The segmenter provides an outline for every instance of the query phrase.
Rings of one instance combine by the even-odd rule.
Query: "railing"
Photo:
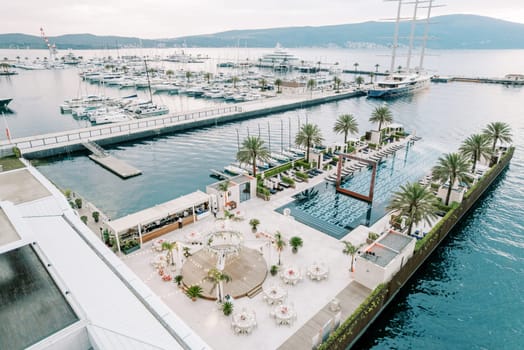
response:
[[[130,121],[91,127],[49,134],[39,135],[14,139],[10,142],[4,141],[0,141],[0,148],[5,147],[17,147],[23,151],[27,151],[37,147],[54,146],[63,145],[69,143],[80,143],[85,142],[91,139],[101,139],[118,134],[129,133],[129,134],[150,128],[152,129],[175,125],[177,123],[193,120],[204,119],[209,117],[227,113],[241,112],[243,110],[236,106],[196,111],[177,115],[170,115],[155,117],[144,119],[137,119]]]

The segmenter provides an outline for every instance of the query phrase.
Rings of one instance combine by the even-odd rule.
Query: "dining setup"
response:
[[[277,325],[285,325],[292,326],[297,317],[296,312],[293,303],[284,303],[279,305],[278,305],[271,311],[270,315],[274,318]]]
[[[287,296],[287,292],[283,287],[276,285],[271,285],[266,288],[263,289],[263,299],[268,303],[266,304],[273,305],[280,304],[285,300]]]
[[[315,262],[307,268],[307,275],[311,280],[316,281],[320,281],[328,278],[329,270],[327,266],[323,263],[319,264]]]
[[[254,311],[248,311],[247,309],[243,308],[240,312],[232,313],[232,320],[231,325],[235,333],[240,335],[243,334],[250,334],[257,325],[256,314]]]

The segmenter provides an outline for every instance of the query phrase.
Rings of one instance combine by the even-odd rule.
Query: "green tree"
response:
[[[360,89],[360,87],[364,82],[364,78],[361,76],[357,76],[355,79],[355,83],[357,84],[359,89]]]
[[[470,136],[464,141],[460,147],[460,152],[465,156],[471,158],[472,163],[472,167],[471,172],[474,173],[475,171],[477,161],[481,160],[481,158],[489,159],[492,153],[489,143],[491,143],[487,135],[481,134],[475,134]]]
[[[355,74],[357,74],[359,65],[360,64],[356,62],[352,65],[354,66],[354,70]]]
[[[176,242],[172,242],[164,241],[161,246],[162,250],[168,251],[167,252],[166,258],[170,261],[171,265],[175,265],[173,252],[174,250],[178,250],[178,246]]]
[[[379,64],[375,64],[375,72],[378,73],[378,70],[380,65]]]
[[[341,80],[339,77],[335,76],[334,79],[334,87],[337,93],[340,92],[340,88]]]
[[[483,131],[483,135],[484,133],[492,143],[492,147],[491,150],[494,155],[495,152],[495,148],[498,141],[508,143],[512,142],[512,137],[511,130],[510,126],[506,123],[502,122],[493,122],[489,124]]]
[[[455,181],[464,182],[469,183],[470,179],[468,175],[470,165],[467,159],[462,155],[458,153],[449,153],[439,158],[437,165],[433,169],[433,178],[438,180],[444,184],[449,181],[449,183],[446,198],[444,205],[448,205],[452,188],[454,185]]]
[[[259,83],[261,87],[261,89],[260,87],[261,91],[264,91],[267,85],[267,83],[266,79],[263,78],[259,80]]]
[[[213,76],[213,74],[209,72],[206,72],[204,75],[204,77],[206,80],[208,84],[210,84],[210,80]]]
[[[275,238],[274,243],[276,249],[278,253],[278,265],[281,265],[281,254],[287,243],[286,242],[282,237],[281,233],[278,230],[275,234]]]
[[[165,73],[169,80],[170,79],[171,79],[174,74],[174,71],[170,69],[165,72]]]
[[[362,245],[358,246],[359,247],[353,245],[351,242],[346,241],[342,241],[340,242],[344,244],[344,248],[342,252],[346,255],[349,255],[351,258],[351,264],[350,268],[351,272],[354,272],[354,258],[359,249],[363,246]]]
[[[354,134],[358,133],[358,123],[355,118],[352,114],[344,114],[339,116],[334,126],[333,131],[339,134],[344,133],[344,145],[348,144],[347,143],[347,138],[349,133]]]
[[[297,253],[298,249],[299,248],[303,246],[303,241],[301,237],[295,236],[289,240],[289,243],[292,248],[292,252],[294,253]]]
[[[426,221],[431,226],[431,220],[436,218],[435,213],[437,209],[438,201],[436,197],[425,187],[417,183],[408,183],[405,185],[400,186],[400,190],[394,193],[392,198],[386,210],[394,210],[399,211],[399,215],[407,217],[408,233],[411,234],[413,226],[422,221]]]
[[[316,124],[307,123],[302,125],[300,129],[295,138],[295,142],[297,145],[306,147],[306,161],[309,162],[310,147],[316,144],[320,144],[323,140],[323,138],[320,129]]]
[[[232,79],[233,87],[236,88],[236,84],[239,82],[239,78],[237,76],[233,76]]]
[[[231,276],[230,276],[215,268],[213,268],[209,270],[207,275],[204,279],[204,280],[209,282],[213,285],[210,291],[211,294],[218,286],[218,300],[221,304],[223,301],[223,282],[229,283],[232,279]]]
[[[384,124],[388,124],[392,123],[393,119],[392,113],[388,107],[384,105],[385,106],[382,106],[376,107],[371,116],[369,120],[370,122],[374,123],[378,123],[378,131],[381,132],[382,125]],[[382,135],[380,132],[380,138],[379,143],[381,143]]]
[[[225,180],[218,185],[217,189],[224,194],[224,208],[228,200],[228,193],[230,185],[231,184],[229,180]]]
[[[370,83],[373,83],[375,75],[375,74],[374,72],[370,72],[369,74],[370,78]]]
[[[192,77],[192,73],[190,71],[186,71],[185,75],[188,83],[190,82],[190,78]]]
[[[241,148],[237,153],[236,158],[239,162],[248,164],[252,165],[252,175],[256,178],[257,161],[267,161],[270,157],[270,153],[268,149],[264,144],[265,142],[258,136],[248,136],[243,142]]]
[[[312,79],[309,79],[307,82],[307,90],[308,88],[311,92],[311,96],[312,94],[313,90],[316,86],[317,84],[316,80]]]
[[[278,79],[275,80],[274,85],[277,86],[277,93],[281,93],[281,90],[282,80],[278,78]]]

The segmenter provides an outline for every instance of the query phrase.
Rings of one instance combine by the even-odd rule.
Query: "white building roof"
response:
[[[87,328],[92,347],[98,349],[209,349],[210,347],[170,309],[111,251],[81,221],[58,190],[34,168],[29,167],[30,174],[50,192],[49,196],[14,206],[4,201],[2,205],[5,213],[21,238],[19,241],[0,246],[0,252],[36,242],[35,247],[42,252],[43,263],[74,309],[79,311],[80,316]],[[188,201],[203,198],[205,194],[201,192],[185,199]]]
[[[202,204],[209,201],[209,195],[201,191],[195,191],[195,192],[182,196],[170,201],[143,210],[112,221],[108,222],[108,226],[116,233],[120,233],[137,226],[140,224],[146,224],[163,218],[173,214],[181,212],[193,206]]]

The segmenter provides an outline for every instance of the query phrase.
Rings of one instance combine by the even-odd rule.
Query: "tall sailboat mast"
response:
[[[398,4],[397,15],[395,25],[395,29],[393,41],[392,54],[391,64],[390,68],[390,72],[394,72],[395,69],[396,51],[398,45],[399,27],[401,10],[402,4],[402,0],[398,0]]]
[[[424,58],[426,46],[428,38],[429,26],[431,14],[431,12],[433,5],[433,1],[435,0],[429,0],[426,20],[424,28],[424,34],[422,40],[422,46],[420,60],[419,65],[419,69],[423,69]]]
[[[417,14],[419,2],[419,0],[415,0],[414,5],[413,17],[412,17],[410,34],[408,51],[406,63],[406,71],[410,71],[411,58],[414,42],[414,38],[416,26]]]

